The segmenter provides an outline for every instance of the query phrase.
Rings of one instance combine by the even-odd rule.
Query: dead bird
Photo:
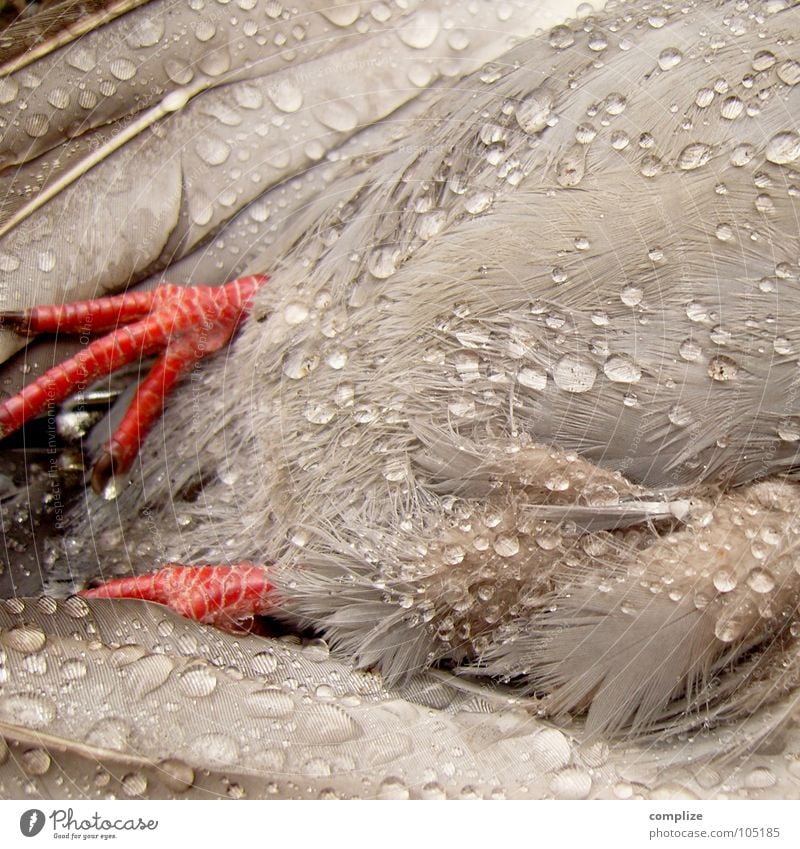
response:
[[[588,734],[670,732],[738,719],[774,702],[777,725],[795,710],[798,671],[798,496],[793,478],[800,439],[796,324],[798,107],[797,3],[694,5],[688,12],[621,6],[590,27],[558,27],[456,84],[405,139],[303,215],[305,233],[270,265],[248,269],[270,275],[227,354],[194,371],[144,449],[118,510],[95,508],[75,537],[102,545],[113,573],[134,551],[137,572],[157,562],[233,564],[233,571],[199,572],[201,603],[230,575],[256,575],[257,604],[234,610],[234,618],[263,612],[324,634],[339,651],[396,679],[434,664],[457,665],[464,674],[495,676],[542,695],[544,708],[555,716],[588,711]],[[169,581],[199,576],[169,566],[152,596],[182,605]],[[138,583],[111,584],[105,593],[143,594]],[[215,622],[231,613],[213,599]]]

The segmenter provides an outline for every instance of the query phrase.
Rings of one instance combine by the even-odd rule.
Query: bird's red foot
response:
[[[94,465],[91,486],[101,493],[111,477],[124,472],[130,467],[146,435],[163,410],[165,400],[180,379],[202,358],[220,349],[228,342],[252,304],[255,293],[269,278],[260,275],[240,278],[219,287],[163,285],[154,290],[53,306],[40,306],[24,312],[1,312],[0,320],[15,327],[21,333],[59,332],[84,334],[102,332],[108,333],[89,345],[74,357],[51,369],[0,406],[0,438],[7,436],[52,404],[60,401],[140,357],[160,353],[158,360],[141,385],[122,421]]]
[[[265,566],[251,563],[243,563],[231,566],[189,566],[172,563],[151,574],[113,580],[96,588],[83,591],[81,596],[91,598],[131,598],[147,600],[166,605],[185,617],[228,630],[241,630],[240,625],[250,619],[268,614],[272,606],[270,602],[271,587],[268,570]]]

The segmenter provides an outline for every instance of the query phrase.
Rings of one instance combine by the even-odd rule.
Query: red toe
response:
[[[136,598],[164,604],[186,617],[202,623],[228,627],[253,617],[267,615],[272,607],[270,596],[272,590],[267,567],[258,564],[244,563],[231,566],[189,566],[172,563],[153,573],[141,576],[113,580],[96,588],[83,591],[81,595],[88,598]]]
[[[51,332],[81,333],[111,331],[65,362],[51,369],[0,406],[0,438],[9,435],[45,409],[139,358],[163,352],[153,369],[141,386],[123,422],[105,447],[92,478],[93,487],[101,492],[112,475],[126,471],[130,466],[144,438],[161,413],[167,396],[196,362],[221,348],[228,342],[252,304],[255,293],[269,278],[262,276],[239,278],[220,287],[164,285],[151,292],[134,293],[65,305],[37,307],[23,313],[4,313],[0,318],[26,333]]]

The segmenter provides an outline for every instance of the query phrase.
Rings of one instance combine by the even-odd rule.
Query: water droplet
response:
[[[297,380],[304,378],[316,368],[319,362],[319,354],[301,346],[288,352],[284,359],[282,368],[283,374],[292,379]]]
[[[757,52],[754,56],[752,62],[752,68],[756,71],[761,72],[773,67],[776,61],[775,55],[771,51],[765,50]]]
[[[604,102],[604,108],[607,114],[614,116],[621,114],[625,109],[627,105],[626,98],[621,94],[617,92],[613,92],[607,96]]]
[[[547,380],[547,376],[545,372],[537,369],[527,368],[521,368],[517,374],[517,380],[519,384],[528,388],[538,391],[542,391],[546,388]]]
[[[73,658],[64,661],[60,667],[60,671],[62,678],[66,681],[75,681],[86,677],[88,670],[87,663],[83,659],[77,658]]]
[[[130,797],[142,797],[146,792],[148,784],[146,777],[142,773],[136,772],[126,774],[121,781],[124,794]]]
[[[384,779],[378,787],[376,797],[380,800],[404,800],[410,798],[410,793],[408,788],[404,782],[399,778],[390,776]]]
[[[734,120],[740,116],[744,110],[744,105],[741,99],[735,96],[732,96],[725,99],[722,103],[720,108],[721,118],[728,120]]]
[[[216,35],[216,26],[212,20],[206,19],[200,19],[195,24],[193,29],[195,37],[202,43],[209,41]]]
[[[737,580],[735,574],[725,569],[719,569],[713,576],[712,581],[715,588],[721,593],[727,593],[733,591],[737,585]]]
[[[622,131],[616,131],[611,134],[610,141],[611,145],[615,150],[620,151],[626,148],[630,144],[630,140],[627,134]]]
[[[681,427],[687,426],[693,421],[694,417],[689,407],[681,404],[674,404],[668,411],[668,418],[671,423],[676,426]]]
[[[214,166],[222,164],[227,160],[230,154],[231,150],[230,146],[215,136],[208,134],[202,134],[195,145],[195,149],[198,155],[206,164]]]
[[[726,223],[721,223],[715,227],[715,234],[718,240],[722,242],[728,242],[734,240],[734,231],[730,224]]]
[[[569,354],[564,356],[557,362],[552,371],[554,382],[559,389],[573,393],[583,393],[591,390],[596,380],[597,370],[594,364],[589,360],[579,356]]]
[[[710,377],[716,381],[725,382],[733,379],[738,372],[738,365],[732,358],[725,356],[716,356],[710,359],[708,367],[708,373]]]
[[[96,53],[94,49],[86,46],[79,41],[75,46],[69,49],[66,58],[66,63],[70,66],[77,70],[87,73],[91,71],[96,67],[97,61]]]
[[[164,20],[158,16],[153,16],[144,18],[136,18],[137,22],[125,37],[125,41],[131,48],[135,49],[151,47],[157,44],[164,35],[165,27]]]
[[[464,203],[464,207],[467,212],[471,214],[478,214],[484,212],[492,205],[494,198],[494,193],[490,191],[481,191],[465,198]]]
[[[348,132],[354,129],[358,123],[358,112],[352,104],[346,100],[329,100],[313,107],[312,112],[322,125],[337,132]]]
[[[774,787],[777,782],[777,778],[774,772],[767,767],[757,767],[749,772],[745,777],[744,783],[747,788],[754,789],[764,789]]]
[[[207,766],[214,766],[229,767],[237,764],[239,757],[239,748],[233,738],[223,733],[211,733],[200,734],[192,740],[189,747],[192,758]]]
[[[734,641],[739,635],[741,629],[741,625],[733,616],[722,616],[715,624],[714,632],[717,638],[724,643],[729,643]]]
[[[20,693],[0,696],[0,719],[14,726],[20,725],[32,729],[42,729],[52,724],[57,715],[56,706],[50,699],[29,694]]]
[[[370,273],[375,277],[379,279],[385,279],[389,277],[397,270],[397,266],[400,259],[400,251],[396,246],[388,245],[379,248],[372,252],[367,263],[367,267]]]
[[[175,792],[184,792],[191,788],[195,781],[195,773],[192,767],[177,759],[167,759],[158,763],[158,775],[168,788]]]
[[[567,149],[558,163],[556,171],[556,179],[559,185],[565,188],[571,188],[579,185],[585,173],[585,146],[576,143]]]
[[[577,126],[575,132],[576,143],[585,145],[591,143],[596,138],[597,132],[596,128],[593,125],[584,123]]]
[[[777,70],[777,75],[780,80],[787,85],[794,86],[800,82],[800,62],[790,60],[781,64]]]
[[[750,571],[747,577],[747,585],[755,592],[761,594],[770,593],[775,587],[775,578],[768,570],[757,567]]]
[[[693,143],[686,146],[679,155],[677,162],[678,169],[687,170],[693,170],[703,166],[709,161],[712,151],[709,145],[702,143]]]
[[[319,13],[325,17],[329,22],[336,26],[343,27],[349,27],[359,18],[361,11],[360,4],[356,2],[339,5],[333,4],[320,8]]]
[[[800,155],[800,134],[793,132],[781,132],[772,137],[767,144],[765,153],[766,159],[775,164],[788,164],[795,161]]]
[[[298,111],[303,103],[303,94],[301,89],[290,79],[284,78],[285,79],[272,80],[268,86],[267,92],[270,99],[277,109],[286,113],[293,113]]]
[[[518,553],[520,549],[519,541],[516,536],[502,535],[496,538],[493,543],[493,548],[496,554],[501,557],[506,558],[512,557]]]
[[[661,51],[658,58],[658,63],[661,70],[666,71],[675,67],[682,61],[683,55],[681,51],[674,47],[670,47]]]
[[[566,49],[574,43],[574,35],[571,29],[564,25],[558,25],[551,30],[549,36],[549,43],[552,48],[557,49]]]
[[[408,23],[401,27],[397,34],[401,41],[408,46],[415,49],[425,49],[431,46],[438,35],[440,26],[439,15],[432,10],[423,10],[415,14]]]
[[[589,49],[595,52],[601,52],[607,49],[608,45],[608,40],[604,33],[595,30],[589,33],[587,45]]]
[[[447,215],[445,211],[441,209],[435,209],[421,215],[417,219],[415,227],[417,235],[424,241],[431,239],[441,231],[446,223],[447,219]]]
[[[328,402],[322,402],[318,403],[309,401],[305,408],[304,414],[306,419],[313,424],[326,424],[332,420],[336,413],[336,409],[334,405]]]
[[[620,299],[625,306],[633,307],[639,305],[643,299],[643,291],[638,287],[631,285],[627,285],[620,291]]]
[[[551,779],[549,785],[551,791],[557,799],[574,800],[587,798],[591,791],[592,781],[588,771],[575,767],[568,767],[555,774]]]
[[[623,355],[616,355],[609,358],[605,363],[603,367],[603,371],[607,378],[613,382],[628,384],[638,382],[641,377],[641,370],[630,357]]]
[[[32,776],[41,776],[47,773],[52,763],[50,755],[43,749],[36,748],[24,751],[20,759],[22,768],[27,775]]]
[[[13,101],[17,96],[19,87],[16,81],[8,77],[0,78],[0,104],[4,105]]]
[[[46,645],[46,637],[44,633],[41,629],[34,626],[19,626],[0,633],[0,645],[17,652],[24,654],[40,651]]]
[[[550,118],[553,101],[552,95],[546,89],[537,88],[525,97],[516,109],[515,116],[517,123],[523,131],[529,134],[539,133],[548,126],[548,122]]]
[[[775,213],[775,205],[770,195],[765,193],[762,193],[757,196],[754,203],[756,210],[762,214],[767,215],[771,215]]]
[[[122,58],[118,58],[111,61],[108,66],[109,71],[118,81],[126,81],[132,78],[136,73],[136,65],[130,60]]]
[[[777,431],[779,438],[783,441],[791,443],[800,441],[800,417],[789,417],[781,421],[778,427]]]
[[[701,88],[697,93],[695,99],[695,104],[700,108],[706,108],[710,105],[714,98],[715,94],[713,90],[709,88]]]
[[[57,109],[66,109],[69,105],[71,97],[69,90],[64,88],[55,88],[47,95],[47,100],[50,105]]]
[[[180,674],[179,678],[181,689],[187,696],[196,698],[209,696],[217,688],[217,678],[215,672],[208,666],[204,663],[189,667]]]
[[[749,163],[755,154],[755,150],[753,146],[748,144],[744,144],[738,146],[732,151],[730,161],[734,167],[743,167]]]
[[[28,116],[25,120],[23,125],[26,133],[33,138],[39,138],[44,136],[49,132],[50,123],[47,116],[41,113],[35,113]]]
[[[642,176],[649,178],[655,177],[661,172],[663,165],[659,157],[651,154],[643,156],[640,165],[640,169]]]
[[[252,658],[251,665],[254,672],[259,675],[269,676],[277,670],[278,662],[274,652],[271,651],[257,652]]]

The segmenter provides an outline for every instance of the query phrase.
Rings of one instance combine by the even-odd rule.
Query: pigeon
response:
[[[89,499],[74,520],[63,555],[69,563],[101,550],[104,585],[85,594],[151,598],[226,628],[264,614],[296,632],[323,636],[335,654],[401,688],[431,670],[447,670],[467,687],[494,680],[536,703],[538,713],[565,724],[581,718],[583,741],[668,739],[709,727],[743,727],[757,714],[770,716],[750,746],[770,740],[791,722],[797,702],[798,496],[794,480],[800,431],[796,330],[791,316],[797,271],[797,125],[800,60],[791,41],[799,23],[797,4],[767,2],[745,12],[736,4],[659,10],[623,5],[585,23],[560,25],[452,84],[412,122],[404,136],[359,163],[342,183],[300,208],[284,234],[240,270],[261,276],[231,346],[199,365],[189,357],[187,377],[145,439],[133,466],[103,459],[96,483],[112,500]],[[38,378],[36,391],[46,399],[55,385],[70,369]],[[35,331],[37,314],[16,309],[8,320]],[[0,410],[7,433],[12,415],[22,402],[11,398]],[[126,307],[116,300],[111,326],[130,320]],[[220,158],[228,142],[217,137],[203,150]],[[89,331],[86,306],[76,328]]]

